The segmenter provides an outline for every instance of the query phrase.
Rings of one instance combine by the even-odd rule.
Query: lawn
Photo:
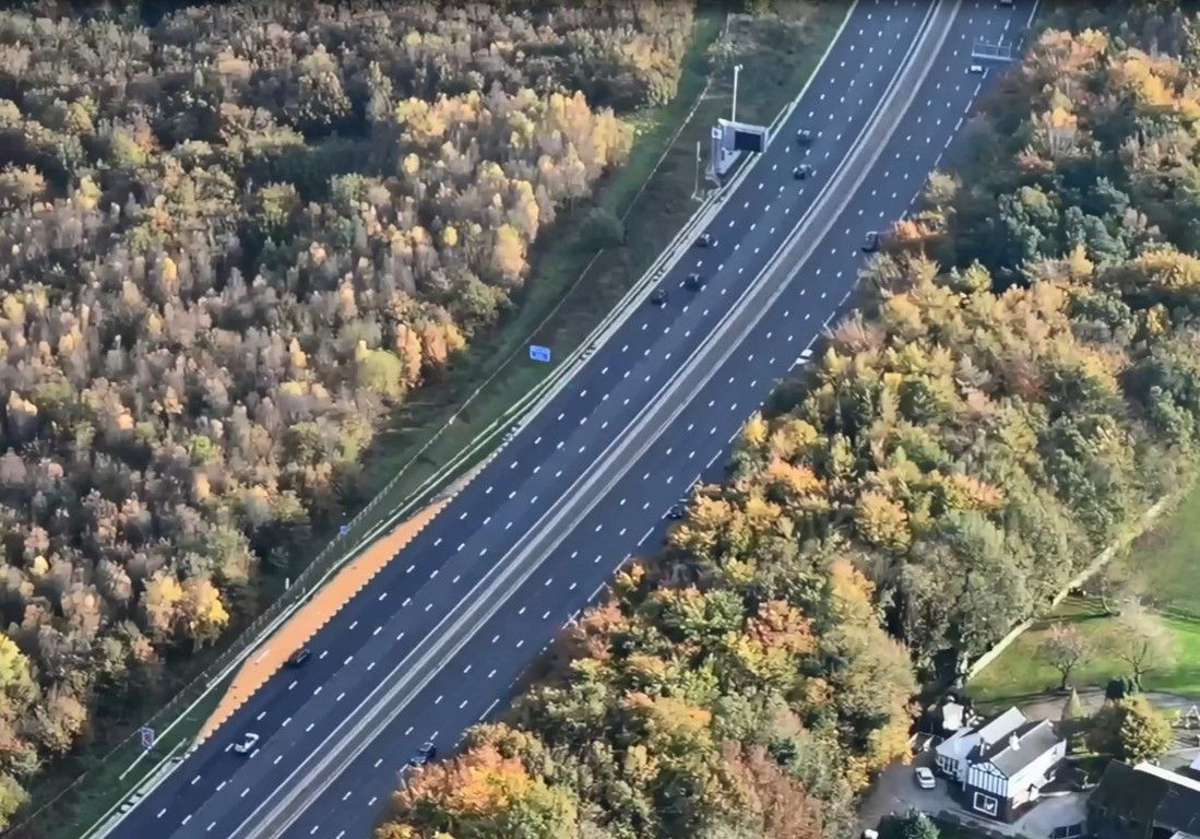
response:
[[[1159,526],[1136,541],[1129,555],[1123,558],[1126,572],[1142,595],[1150,602],[1172,614],[1185,614],[1200,617],[1200,489],[1195,489],[1186,495],[1175,512]]]
[[[1128,552],[1114,560],[1114,573],[1130,579],[1130,588],[1160,612],[1174,643],[1174,660],[1146,675],[1144,689],[1200,696],[1200,575],[1197,571],[1200,546],[1200,484],[1184,497],[1177,508],[1153,530],[1136,539]],[[981,703],[1009,702],[1031,697],[1059,686],[1059,673],[1039,660],[1036,650],[1052,624],[1060,621],[1075,624],[1098,651],[1071,676],[1076,687],[1102,686],[1111,678],[1125,674],[1127,669],[1106,650],[1105,640],[1114,630],[1114,619],[1105,615],[1096,599],[1069,596],[1060,606],[1017,639],[1007,650],[973,679],[967,689]]]

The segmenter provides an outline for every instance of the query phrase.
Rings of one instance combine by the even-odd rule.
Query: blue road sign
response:
[[[144,750],[148,750],[152,748],[155,742],[155,732],[153,728],[147,727],[141,727],[139,730],[139,736],[141,745]]]
[[[548,347],[536,345],[530,345],[529,350],[529,356],[532,360],[543,363],[550,363],[551,359],[551,351]]]

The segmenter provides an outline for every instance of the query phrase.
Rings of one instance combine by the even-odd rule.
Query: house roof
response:
[[[1165,783],[1166,788],[1154,817],[1159,823],[1176,831],[1188,834],[1200,834],[1200,781],[1148,764],[1138,764],[1134,770],[1151,774]]]
[[[1132,766],[1114,760],[1109,763],[1091,799],[1091,804],[1129,815],[1145,823],[1151,823],[1184,834],[1200,834],[1200,782],[1147,763],[1142,763]]]
[[[1013,707],[991,718],[974,728],[962,727],[937,745],[935,750],[940,754],[958,759],[962,759],[981,742],[993,743],[1005,738],[1011,732],[1027,721],[1024,715],[1017,707]]]
[[[1009,735],[1013,731],[1028,721],[1024,714],[1017,707],[1010,707],[1008,710],[990,719],[977,728],[976,732],[982,742],[990,744],[998,742]]]
[[[1107,765],[1099,783],[1089,800],[1089,806],[1105,808],[1110,811],[1129,815],[1144,823],[1150,820],[1162,789],[1162,782],[1150,775],[1136,772],[1134,767],[1113,759]]]
[[[1027,721],[999,741],[985,748],[981,747],[979,761],[988,761],[1007,777],[1012,778],[1030,764],[1060,743],[1062,739],[1055,731],[1052,723],[1048,719],[1039,721]],[[1015,748],[1011,738],[1014,734],[1016,738]]]

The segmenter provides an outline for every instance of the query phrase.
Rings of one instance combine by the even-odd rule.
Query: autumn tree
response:
[[[478,334],[493,327],[532,273],[530,251],[561,211],[588,199],[599,179],[626,160],[633,141],[628,109],[671,98],[692,33],[693,5],[675,0],[580,7],[448,6],[433,16],[424,7],[272,3],[215,4],[165,15],[151,28],[128,16],[13,7],[0,12],[0,139],[0,290],[0,525],[7,547],[0,568],[7,632],[27,652],[32,695],[0,716],[0,737],[17,754],[1,779],[22,785],[41,759],[63,753],[89,730],[87,712],[108,713],[133,696],[152,696],[158,674],[248,621],[262,606],[263,574],[286,573],[330,533],[363,488],[363,458],[388,417],[427,379],[441,375]],[[0,816],[21,797],[3,787]],[[101,749],[111,728],[91,725]]]
[[[1156,759],[1169,749],[1173,741],[1173,735],[1169,721],[1142,696],[1135,696],[1106,704],[1092,717],[1087,740],[1093,750],[1116,757],[1131,763]]]

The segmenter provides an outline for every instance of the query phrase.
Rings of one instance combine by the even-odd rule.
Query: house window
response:
[[[998,809],[998,799],[980,792],[975,792],[973,800],[973,809],[991,816],[996,816]]]

